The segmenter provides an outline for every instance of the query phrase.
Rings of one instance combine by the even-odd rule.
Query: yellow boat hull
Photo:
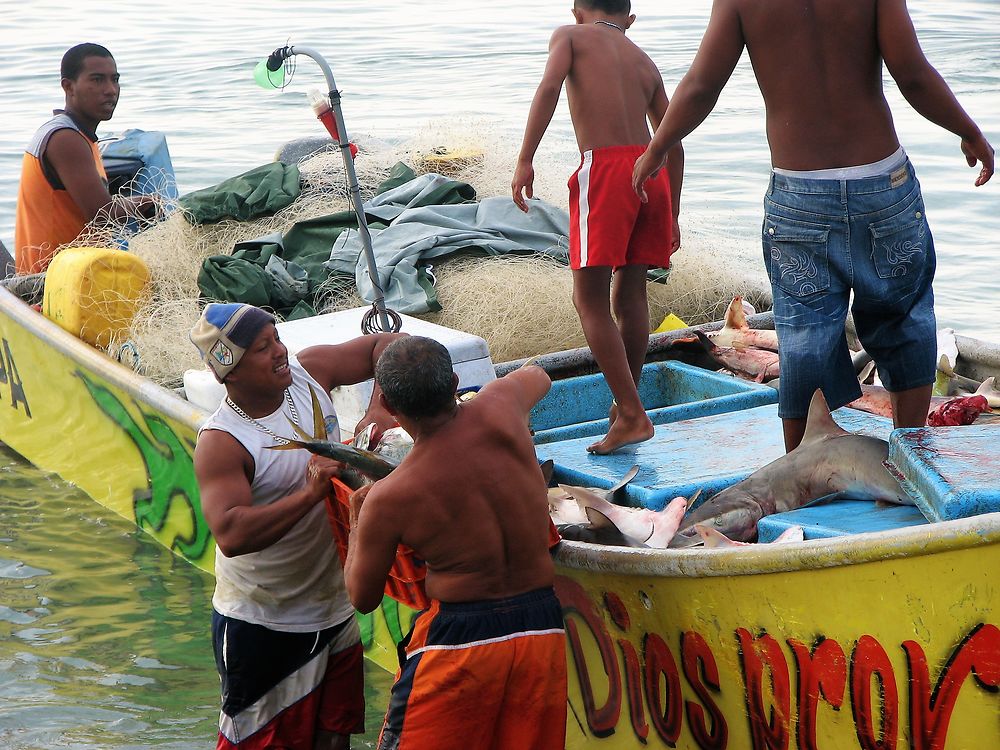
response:
[[[570,713],[567,747],[635,748],[644,745],[686,748],[777,748],[957,750],[1000,746],[1000,634],[994,578],[1000,559],[1000,513],[891,534],[882,533],[782,546],[703,551],[604,550],[565,542],[559,553],[558,592],[565,611],[570,675]]]
[[[1000,634],[994,578],[1000,567],[1000,513],[965,520],[840,539],[729,550],[624,550],[564,542],[557,553],[557,590],[564,607],[570,680],[567,747],[632,748],[644,747],[862,750],[968,750],[1000,747]],[[60,329],[4,290],[0,290],[0,398],[0,438],[29,461],[84,489],[96,501],[137,524],[170,549],[211,574],[215,548],[202,516],[191,461],[197,430],[207,414],[172,393],[140,377]],[[414,612],[387,599],[375,615],[359,616],[367,655],[386,669],[395,669],[395,645],[409,629]]]

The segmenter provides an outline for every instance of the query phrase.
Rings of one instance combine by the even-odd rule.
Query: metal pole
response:
[[[389,321],[369,229],[367,223],[360,194],[360,190],[340,102],[340,94],[336,87],[332,69],[320,53],[310,47],[296,46],[286,47],[288,56],[301,54],[311,58],[320,66],[327,81],[331,106],[337,126],[337,131],[340,137],[340,147],[349,185],[350,197],[356,214],[369,274],[375,293],[374,305],[377,311],[381,330],[385,332],[391,332],[395,329]]]

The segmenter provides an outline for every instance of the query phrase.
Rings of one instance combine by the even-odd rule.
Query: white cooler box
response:
[[[427,322],[407,315],[401,315],[403,332],[435,339],[449,349],[455,372],[460,376],[459,388],[482,386],[496,378],[486,342],[481,337]],[[292,355],[308,347],[321,344],[339,344],[361,335],[361,319],[371,308],[365,307],[280,323],[276,325],[281,339]],[[366,411],[372,395],[373,379],[359,384],[334,388],[331,395],[345,437],[349,436]],[[217,382],[213,374],[206,368],[199,370],[187,370],[183,377],[185,393],[189,401],[211,412],[217,408],[226,395],[225,387]]]

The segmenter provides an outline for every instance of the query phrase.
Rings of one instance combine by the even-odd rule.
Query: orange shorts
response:
[[[648,203],[642,203],[630,185],[635,162],[646,150],[646,146],[630,145],[599,148],[584,152],[578,169],[569,180],[570,198],[570,264],[572,269],[601,266],[643,265],[667,268],[669,264],[673,228],[669,179],[664,168],[645,183]]]
[[[407,641],[400,645],[406,655],[395,682],[378,746],[379,750],[509,750],[516,747],[537,750],[563,750],[565,743],[567,696],[567,674],[562,609],[551,587],[500,600],[462,603],[434,603],[417,617]]]

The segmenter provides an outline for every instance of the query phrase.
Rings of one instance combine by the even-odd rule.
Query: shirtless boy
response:
[[[844,330],[850,292],[855,295],[851,308],[860,341],[876,362],[881,380],[890,392],[895,427],[917,427],[925,424],[936,366],[936,326],[931,285],[936,258],[918,181],[897,137],[882,86],[883,63],[908,102],[926,119],[961,137],[961,148],[969,165],[983,164],[974,184],[985,185],[994,171],[994,150],[922,52],[904,0],[715,0],[709,25],[692,66],[676,89],[674,100],[644,156],[635,165],[632,188],[641,195],[643,182],[660,167],[671,146],[698,126],[711,111],[746,46],[764,99],[773,172],[765,203],[763,250],[773,289],[775,322],[780,344],[781,385],[778,405],[788,451],[800,444],[809,401],[818,386],[833,409],[860,397],[861,391],[851,363]]]
[[[485,386],[475,399],[458,406],[454,398],[457,381],[447,349],[432,339],[410,336],[386,347],[375,368],[382,404],[415,439],[411,452],[392,474],[352,496],[352,531],[345,571],[347,588],[355,608],[366,613],[379,606],[398,544],[408,545],[426,564],[425,589],[433,604],[418,616],[407,641],[378,746],[382,750],[444,750],[528,748],[535,750],[562,750],[565,744],[566,694],[565,644],[561,608],[553,592],[554,566],[549,553],[547,490],[528,429],[528,413],[550,388],[549,378],[539,367],[527,366]]]
[[[634,21],[629,0],[576,0],[573,12],[577,24],[558,28],[551,37],[546,68],[532,103],[512,184],[513,200],[525,212],[533,192],[533,158],[557,104],[564,80],[579,149],[582,153],[581,166],[570,180],[570,257],[574,286],[573,299],[588,343],[614,397],[608,434],[587,449],[602,455],[653,436],[653,427],[638,396],[637,385],[648,344],[650,324],[646,292],[646,271],[651,267],[668,267],[671,254],[680,246],[680,234],[677,224],[683,168],[683,150],[679,141],[671,147],[666,171],[647,183],[648,204],[628,195],[631,165],[651,140],[646,118],[655,130],[669,104],[659,71],[649,57],[624,35]]]

